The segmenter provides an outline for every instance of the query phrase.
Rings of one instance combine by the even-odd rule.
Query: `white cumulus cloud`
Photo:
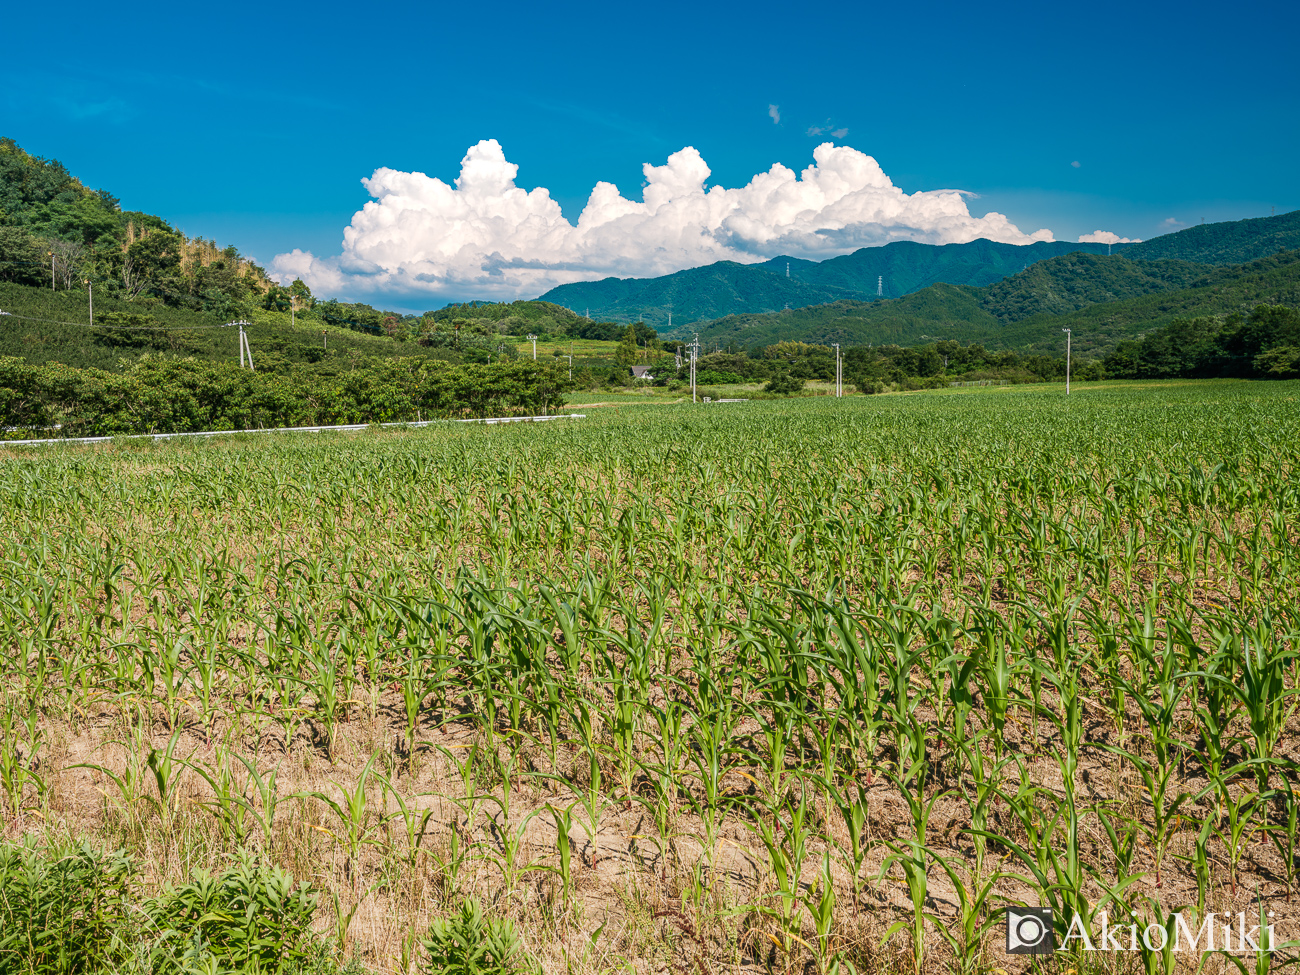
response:
[[[1139,239],[1132,239],[1125,237],[1121,237],[1113,232],[1098,230],[1090,234],[1082,235],[1078,237],[1078,242],[1092,242],[1112,244],[1123,243],[1137,243],[1142,241]]]
[[[525,189],[515,184],[518,167],[508,161],[497,140],[483,140],[467,151],[454,184],[427,175],[381,168],[362,181],[372,197],[345,228],[341,255],[322,257],[296,249],[271,261],[271,275],[284,283],[300,277],[319,293],[422,293],[456,300],[472,297],[507,299],[536,296],[561,283],[615,276],[655,276],[722,260],[755,263],[781,254],[820,259],[900,239],[939,244],[985,239],[1020,244],[1054,239],[1048,229],[1025,234],[998,212],[972,216],[962,190],[945,189],[907,193],[894,185],[873,157],[850,147],[821,144],[813,152],[814,162],[798,173],[778,163],[740,187],[705,186],[711,171],[698,151],[689,146],[669,156],[664,166],[645,164],[642,200],[626,199],[612,182],[597,182],[575,225],[567,220],[546,188]]]
[[[775,104],[769,104],[768,113],[770,118],[773,120],[774,124],[779,124],[781,118],[779,106]]]

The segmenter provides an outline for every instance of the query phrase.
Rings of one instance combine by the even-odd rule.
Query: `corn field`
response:
[[[424,935],[470,902],[519,931],[519,968],[555,972],[1084,972],[1267,971],[1293,959],[1300,928],[1297,882],[1297,635],[1300,625],[1300,384],[1215,382],[1168,386],[940,392],[906,396],[623,410],[563,424],[5,450],[1,476],[0,806],[7,843],[89,842],[135,856],[148,892],[236,862],[271,864],[321,894],[313,930],[363,971],[443,971]],[[1144,931],[1175,933],[1174,915],[1273,926],[1276,952],[1179,951]],[[1050,906],[1059,952],[1048,958],[1005,954],[1003,908]],[[1070,930],[1100,930],[1104,918],[1123,927],[1122,950],[1086,952]]]

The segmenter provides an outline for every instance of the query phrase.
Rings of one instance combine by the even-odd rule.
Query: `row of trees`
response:
[[[354,362],[350,371],[330,373],[287,362],[274,371],[253,372],[228,363],[146,356],[124,373],[56,365],[32,366],[17,358],[0,358],[0,428],[29,437],[112,435],[361,423],[402,422],[439,418],[469,418],[547,414],[563,404],[563,393],[572,387],[566,375],[548,363],[528,361],[490,365],[450,365],[425,358],[373,359]]]
[[[1122,343],[1102,362],[1106,375],[1115,378],[1237,377],[1254,378],[1300,378],[1300,310],[1285,306],[1259,305],[1247,315],[1212,316],[1178,319],[1136,341]]]
[[[963,345],[954,341],[942,341],[922,346],[845,346],[841,351],[844,381],[865,391],[902,386],[915,386],[914,380],[933,380],[933,385],[974,379],[997,378],[1023,382],[1050,381],[1065,377],[1065,358],[1022,354],[1012,351],[991,351],[978,344]],[[750,382],[778,383],[785,389],[790,381],[833,381],[835,377],[835,351],[831,346],[795,341],[781,341],[752,352],[717,352],[702,356],[697,363],[697,382],[711,384]],[[1102,379],[1100,364],[1075,365],[1075,379]],[[683,379],[687,374],[685,365],[679,370],[670,369],[657,375],[659,383]],[[685,353],[682,343],[672,342],[665,344],[669,351]]]

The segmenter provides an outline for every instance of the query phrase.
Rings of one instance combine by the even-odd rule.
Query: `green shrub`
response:
[[[701,370],[697,370],[696,379],[697,384],[704,383],[717,385],[738,384],[746,382],[744,377],[733,372],[706,368]]]
[[[463,904],[459,916],[444,920],[434,921],[422,943],[429,955],[423,970],[426,975],[506,975],[537,971],[537,964],[523,948],[511,921],[503,919],[486,919],[478,902],[470,899]]]
[[[0,972],[11,975],[68,975],[117,970],[129,957],[131,919],[128,908],[134,870],[131,859],[123,852],[101,853],[84,844],[64,853],[27,846],[0,846]]]
[[[188,883],[170,889],[146,904],[146,911],[157,927],[157,939],[152,952],[153,971],[167,972],[215,963],[224,969],[264,973],[282,973],[301,966],[309,957],[308,929],[317,903],[317,894],[306,884],[296,885],[289,873],[273,866],[258,865],[246,857],[235,867],[217,876],[199,873]]]
[[[805,380],[788,373],[771,379],[764,387],[764,391],[778,394],[789,395],[801,392],[805,385]]]

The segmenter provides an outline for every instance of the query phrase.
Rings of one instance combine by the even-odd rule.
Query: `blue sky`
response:
[[[1026,235],[1045,227],[1063,241],[1099,229],[1144,239],[1184,224],[1264,215],[1300,207],[1295,177],[1300,156],[1300,61],[1287,50],[1300,21],[1295,3],[1265,2],[1242,7],[1138,2],[1126,4],[848,4],[788,5],[438,4],[229,6],[138,5],[107,17],[101,5],[23,6],[5,15],[11,42],[22,38],[18,65],[0,95],[4,133],[33,153],[60,159],[87,184],[117,193],[125,207],[159,213],[188,233],[234,244],[263,263],[295,248],[323,257],[339,255],[343,229],[370,197],[360,180],[381,167],[453,181],[470,146],[496,139],[523,188],[545,187],[573,222],[598,180],[616,184],[625,199],[640,201],[644,163],[663,166],[670,154],[692,145],[710,169],[706,184],[738,188],[779,162],[798,173],[824,141],[870,155],[902,192],[963,189],[972,216],[998,211]],[[347,279],[342,290],[411,290],[415,277]],[[448,284],[432,298],[473,297]]]

